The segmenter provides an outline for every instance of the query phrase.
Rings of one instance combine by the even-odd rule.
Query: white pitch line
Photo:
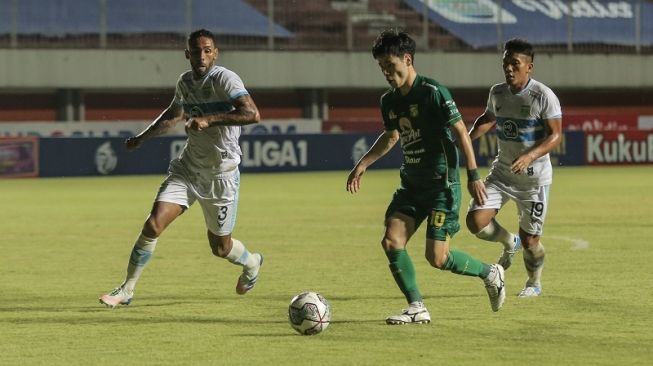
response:
[[[584,250],[589,248],[590,244],[588,241],[579,238],[575,238],[562,236],[547,236],[547,237],[555,240],[559,240],[568,242],[572,243],[570,250]]]

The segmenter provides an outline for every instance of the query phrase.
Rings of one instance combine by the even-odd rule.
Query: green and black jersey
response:
[[[406,96],[402,95],[398,89],[391,89],[381,97],[381,108],[385,130],[398,130],[404,159],[400,172],[402,183],[417,189],[436,186],[445,187],[450,183],[459,183],[459,154],[449,127],[462,118],[454,102],[448,89],[432,79],[417,75],[410,91]]]

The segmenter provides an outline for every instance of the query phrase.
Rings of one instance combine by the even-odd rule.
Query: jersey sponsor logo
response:
[[[504,136],[508,139],[517,139],[519,134],[519,131],[517,123],[511,120],[507,120],[503,122],[502,127],[502,131]]]
[[[422,141],[421,130],[417,129],[413,129],[412,123],[409,119],[405,117],[401,117],[399,121],[400,131],[400,137],[401,145],[404,150],[404,155],[406,155],[406,149],[411,145]],[[408,162],[408,160],[405,161]]]

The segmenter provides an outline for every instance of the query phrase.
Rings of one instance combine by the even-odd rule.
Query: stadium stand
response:
[[[338,1],[328,0],[301,1],[291,0],[274,0],[274,20],[297,35],[295,39],[286,39],[278,46],[283,49],[358,50],[368,50],[373,41],[381,30],[394,27],[404,29],[413,34],[423,34],[423,19],[422,15],[402,1],[388,0],[342,0]],[[434,22],[427,21],[429,49],[466,49],[464,44]],[[262,13],[267,14],[268,0],[246,0]],[[351,41],[347,40],[347,27],[351,27]]]
[[[101,49],[179,49],[183,47],[186,31],[202,25],[218,33],[221,49],[231,50],[360,52],[369,53],[370,45],[381,30],[392,26],[405,29],[415,37],[422,52],[497,52],[493,42],[481,44],[457,30],[456,25],[439,13],[426,9],[421,0],[272,0],[80,0],[62,0],[50,2],[35,0],[0,0],[0,49]],[[26,88],[4,87],[0,93],[0,122],[76,120],[97,121],[151,119],[171,98],[172,90],[135,85],[130,89],[92,88]],[[323,94],[326,107],[320,115],[328,124],[366,129],[379,121],[378,102],[380,88],[364,89],[324,88],[319,90],[312,86],[299,85],[280,89],[262,88],[251,90],[265,118],[313,118],[311,93]],[[581,53],[602,54],[613,52],[650,54],[653,50],[653,2],[649,0],[627,0],[616,4],[640,11],[638,19],[641,30],[637,47],[632,44],[635,26],[634,20],[623,21],[609,32],[625,34],[626,40],[601,39],[591,42],[587,39],[575,40],[571,46],[565,44],[567,38],[537,45],[538,53]],[[651,86],[645,80],[641,89],[589,88],[557,89],[566,112],[580,114],[596,111],[604,114],[617,107],[627,112],[652,114]],[[485,103],[487,88],[456,88],[452,90],[465,117],[469,119],[478,114]],[[452,0],[445,3],[470,15],[470,5],[488,4],[487,0],[470,1]],[[597,18],[586,24],[598,32],[602,30],[600,20],[621,20],[616,16]],[[504,1],[506,8],[516,14],[533,15],[516,8],[511,1]],[[585,20],[582,16],[573,27],[581,35]],[[65,104],[71,100],[77,101],[72,114]],[[274,10],[272,19],[267,18],[270,2]],[[489,35],[497,34],[494,23]],[[272,35],[268,34],[271,24],[274,30]]]

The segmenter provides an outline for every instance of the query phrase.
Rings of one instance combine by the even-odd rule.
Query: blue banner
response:
[[[639,41],[642,46],[653,46],[653,5],[650,1],[627,0],[618,1],[600,0],[576,0],[571,2],[564,0],[504,0],[500,1],[488,0],[403,0],[421,15],[426,4],[429,19],[442,27],[474,48],[493,47],[511,38],[524,38],[534,44],[564,45],[570,41],[574,43],[588,43],[632,46],[637,44],[636,26],[639,25]]]
[[[186,139],[177,137],[163,137],[152,139],[144,143],[140,149],[130,152],[124,148],[124,138],[40,138],[40,155],[41,163],[40,176],[49,177],[139,174],[164,174],[167,170],[170,160],[178,156],[185,144]],[[344,134],[340,135],[306,134],[292,134],[290,135],[242,135],[240,141],[243,154],[240,169],[244,172],[277,172],[298,171],[343,170],[351,169],[377,138],[377,134]],[[398,168],[402,160],[400,148],[396,147],[374,165],[374,168]]]
[[[123,138],[112,137],[108,138],[39,138],[40,176],[47,177],[143,174],[165,174],[171,159],[177,157],[185,145],[185,138],[173,137],[163,137],[152,139],[144,143],[140,149],[130,152],[125,149]],[[274,172],[340,170],[350,170],[354,165],[372,145],[378,136],[377,134],[290,134],[286,135],[242,135],[240,141],[241,148],[243,153],[240,168],[242,172]],[[560,146],[550,154],[554,165],[583,165],[585,161],[585,134],[581,131],[567,131]],[[497,153],[496,137],[492,134],[487,134],[474,142],[478,166],[489,166]],[[403,160],[399,146],[395,146],[388,154],[373,164],[372,169],[398,169]]]

